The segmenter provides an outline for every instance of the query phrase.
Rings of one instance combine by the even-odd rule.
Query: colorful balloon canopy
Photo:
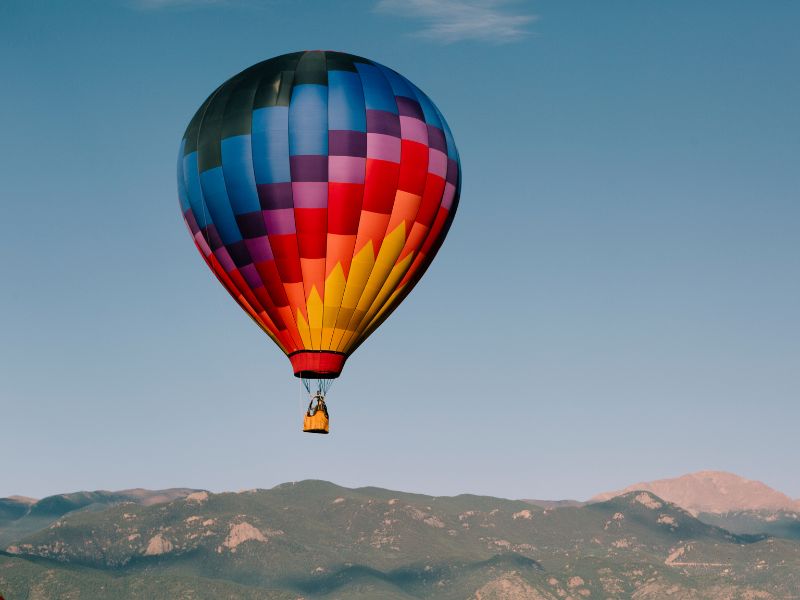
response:
[[[209,96],[191,120],[181,144],[178,171],[179,200],[185,221],[206,263],[235,300],[290,358],[296,376],[327,378],[338,376],[348,355],[388,317],[422,277],[443,242],[457,209],[461,177],[459,158],[450,130],[438,109],[424,93],[395,71],[369,60],[337,52],[311,51],[284,55],[254,65],[228,80]]]

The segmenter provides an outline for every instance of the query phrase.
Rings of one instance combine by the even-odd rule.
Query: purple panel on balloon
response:
[[[292,180],[294,182],[322,182],[327,181],[328,173],[328,159],[327,155],[299,155],[290,157]]]
[[[385,111],[375,110],[367,110],[367,131],[370,133],[380,133],[400,137],[400,123],[397,115]]]
[[[429,124],[427,125],[428,133],[428,143],[429,147],[434,148],[447,154],[447,146],[444,132],[439,128]]]
[[[264,285],[261,279],[255,266],[252,263],[240,268],[240,272],[251,289],[255,289]]]
[[[354,156],[362,157],[366,156],[367,144],[367,137],[365,132],[338,130],[333,130],[329,132],[329,155]]]
[[[328,184],[326,180],[322,182],[293,182],[292,186],[293,188],[294,208],[323,208],[327,207],[328,197]],[[322,157],[327,160],[328,157]]]
[[[257,189],[262,210],[284,209],[293,207],[292,192],[291,182],[281,182],[283,183],[261,184],[257,184]]]
[[[240,231],[244,239],[256,238],[267,234],[261,211],[256,211],[235,216]]]
[[[429,155],[428,172],[439,176],[444,179],[446,177],[448,160],[447,155],[443,152],[429,147]]]
[[[370,158],[394,162],[399,164],[401,155],[401,142],[399,137],[376,133],[367,133],[368,140],[367,157]]]
[[[263,211],[264,218],[269,235],[281,235],[295,233],[294,208],[270,210]]]
[[[199,227],[197,223],[196,219],[192,210],[189,209],[184,212],[184,218],[188,228],[193,236],[199,231]]]
[[[452,183],[448,182],[445,185],[445,187],[442,201],[441,206],[449,210],[452,206],[455,195],[455,187]]]
[[[258,263],[274,259],[274,258],[268,236],[264,236],[251,239],[246,239],[245,242],[253,262]],[[263,220],[263,216],[259,213],[259,217]]]
[[[424,121],[424,115],[420,104],[415,100],[402,96],[396,96],[395,98],[398,108],[399,115],[404,116],[409,116]]]
[[[364,183],[365,177],[366,159],[361,157],[341,156],[329,156],[329,179],[331,182],[352,183]]]
[[[427,126],[424,122],[412,117],[404,116],[400,116],[401,131],[402,139],[418,142],[427,145]]]
[[[227,273],[235,270],[235,265],[226,248],[222,247],[214,251],[214,254]]]

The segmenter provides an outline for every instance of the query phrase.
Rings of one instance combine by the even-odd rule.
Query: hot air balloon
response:
[[[180,146],[177,177],[180,206],[187,227],[207,265],[238,304],[290,359],[295,377],[300,377],[311,398],[303,430],[326,433],[329,429],[324,398],[331,381],[339,376],[347,359],[408,295],[431,264],[451,225],[458,203],[461,178],[459,157],[449,127],[433,102],[415,85],[391,69],[367,59],[339,52],[309,51],[283,55],[256,64],[226,81],[205,100],[189,123]]]

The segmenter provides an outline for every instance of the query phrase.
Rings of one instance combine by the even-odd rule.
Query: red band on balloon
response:
[[[328,379],[337,378],[340,374],[348,355],[339,352],[323,351],[299,351],[289,355],[293,370],[296,377]]]

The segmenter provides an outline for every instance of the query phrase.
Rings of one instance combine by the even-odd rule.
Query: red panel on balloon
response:
[[[323,351],[301,351],[289,355],[295,376],[309,378],[335,378],[340,374],[346,360],[347,356],[343,353]]]

